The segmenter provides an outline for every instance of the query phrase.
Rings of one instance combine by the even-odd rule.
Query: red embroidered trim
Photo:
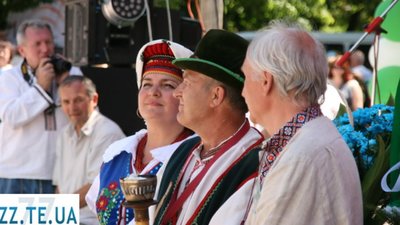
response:
[[[140,140],[137,146],[136,154],[136,158],[134,164],[135,170],[139,173],[141,173],[144,168],[145,168],[146,164],[143,164],[144,153],[144,149],[147,142],[147,132],[144,137]]]
[[[147,165],[148,164],[143,164],[144,152],[145,147],[147,142],[147,132],[142,139],[139,142],[137,146],[136,154],[136,158],[134,164],[135,170],[139,173],[141,173],[143,170]],[[194,132],[186,128],[184,128],[184,129],[178,136],[171,144],[181,141],[192,135],[193,135]]]
[[[184,173],[181,173],[177,181],[176,187],[171,197],[169,206],[166,210],[165,214],[161,221],[161,224],[165,224],[176,216],[177,212],[181,209],[182,205],[194,190],[204,175],[219,157],[229,149],[243,137],[247,133],[250,128],[249,124],[246,120],[245,126],[239,130],[235,136],[234,136],[227,142],[221,147],[221,149],[203,169],[182,193],[178,198],[179,187]],[[187,170],[188,161],[186,161],[184,168],[180,172]]]
[[[279,129],[277,133],[272,136],[263,148],[264,153],[263,154],[259,172],[260,176],[260,187],[262,187],[263,179],[266,175],[276,159],[284,149],[284,148],[293,136],[302,128],[304,124],[318,117],[323,116],[319,106],[310,106],[303,111],[298,113],[287,122],[283,127]]]
[[[262,138],[258,139],[257,142],[252,145],[246,149],[244,153],[233,162],[218,178],[214,183],[212,187],[211,187],[194,212],[192,216],[188,221],[187,224],[193,224],[193,222],[196,218],[201,210],[204,206],[205,203],[208,199],[216,187],[231,169],[243,158],[249,151],[254,150],[257,146],[261,144],[264,139],[263,138],[261,134]],[[246,182],[252,178],[256,177],[258,173],[254,172],[249,178],[242,182],[238,188],[239,188]]]

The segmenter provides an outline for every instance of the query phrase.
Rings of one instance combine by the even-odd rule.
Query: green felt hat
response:
[[[241,70],[241,67],[245,58],[248,45],[248,41],[236,34],[224,30],[212,29],[206,33],[206,34],[200,41],[193,55],[189,58],[178,58],[173,61],[173,64],[183,69],[189,69],[203,74],[242,91],[244,81],[244,76]]]

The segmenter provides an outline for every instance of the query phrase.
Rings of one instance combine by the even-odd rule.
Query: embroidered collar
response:
[[[197,134],[194,134],[180,141],[173,143],[169,145],[153,149],[152,151],[151,149],[151,153],[153,157],[161,162],[166,162],[172,155],[179,146],[183,142],[187,140],[192,138],[197,137]]]
[[[106,163],[112,160],[115,156],[119,155],[123,151],[132,154],[133,160],[136,160],[136,151],[137,146],[139,142],[147,133],[147,129],[142,129],[133,135],[117,141],[110,145],[103,156],[103,162]],[[159,160],[160,162],[164,162],[169,159],[169,158],[174,152],[179,145],[184,141],[197,136],[198,135],[194,135],[190,136],[183,140],[172,144],[153,149],[151,151],[153,158]],[[135,150],[133,153],[132,150],[133,149]]]
[[[136,168],[136,171],[141,172],[147,167],[148,163],[146,164],[143,163],[143,161],[145,146],[147,142],[147,134],[141,139],[136,147],[136,155],[133,159],[134,168]],[[192,135],[193,133],[192,131],[185,128],[172,143],[167,146],[169,146],[173,144],[174,143],[180,142],[185,139]],[[153,152],[154,148],[153,150],[150,150],[150,153],[154,159]],[[133,149],[132,152],[134,151]]]
[[[268,139],[264,141],[261,148],[264,152],[262,156],[260,169],[259,173],[260,179],[260,185],[262,185],[263,179],[267,174],[270,168],[275,160],[283,150],[289,141],[304,124],[322,115],[322,113],[319,106],[311,106],[304,110],[305,111],[300,112],[293,117],[276,133]]]

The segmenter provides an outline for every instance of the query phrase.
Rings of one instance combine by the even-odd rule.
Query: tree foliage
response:
[[[233,31],[240,31],[257,30],[267,25],[272,19],[285,19],[299,22],[311,30],[330,31],[358,31],[362,30],[364,25],[369,23],[373,18],[374,12],[376,8],[382,0],[224,0],[224,28]],[[42,3],[50,3],[54,0],[0,0],[0,30],[4,29],[8,26],[6,20],[9,13],[22,11],[26,9],[35,7]],[[173,3],[177,1],[170,1],[171,8],[179,7],[175,5],[181,4],[181,9],[185,9],[186,5],[186,1],[180,1]],[[155,4],[161,4],[159,0],[154,0]]]
[[[332,31],[356,31],[362,30],[364,25],[369,23],[373,18],[375,9],[382,0],[291,0],[224,0],[224,27],[229,30],[236,31],[257,30],[267,25],[272,19],[284,19],[299,22],[311,30]]]

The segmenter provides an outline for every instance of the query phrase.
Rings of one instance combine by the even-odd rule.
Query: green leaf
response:
[[[337,118],[345,114],[346,113],[347,113],[345,105],[342,104],[341,103],[337,114],[336,117]]]
[[[381,188],[380,184],[381,179],[386,172],[389,168],[389,151],[383,140],[381,136],[377,135],[378,147],[378,151],[376,156],[375,161],[371,168],[366,173],[362,182],[362,188],[364,208],[364,218],[365,224],[375,224],[371,218],[375,212],[375,209],[379,202],[384,196],[385,194]]]
[[[390,94],[390,95],[386,104],[386,105],[390,106],[394,106],[395,104],[395,100],[392,94]]]
[[[399,152],[400,146],[400,125],[399,127],[400,121],[400,82],[399,80],[397,87],[397,91],[396,93],[394,114],[393,123],[393,128],[391,141],[390,158],[390,165],[393,166],[400,161],[400,150]],[[391,204],[394,205],[400,206],[399,201],[400,203],[400,193],[398,192],[392,194]],[[389,177],[391,186],[395,186],[394,185],[400,172],[396,171],[392,173],[391,173]]]

